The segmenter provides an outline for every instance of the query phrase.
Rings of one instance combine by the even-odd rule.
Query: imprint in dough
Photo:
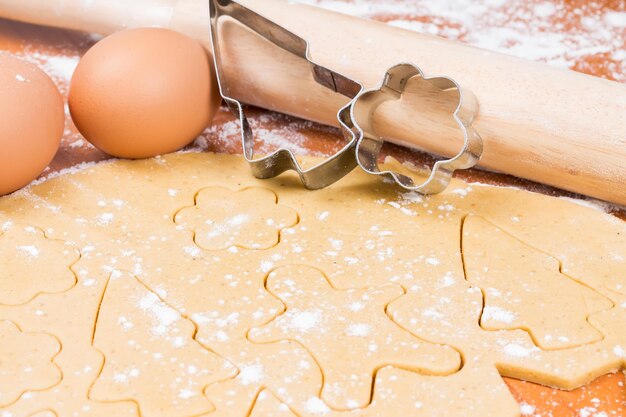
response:
[[[212,405],[203,395],[204,388],[209,384],[232,377],[236,374],[236,369],[229,363],[194,340],[195,327],[132,276],[126,273],[113,273],[107,286],[98,316],[93,343],[105,356],[104,366],[90,392],[90,398],[99,401],[111,401],[132,400],[137,401],[141,417],[195,416],[213,411]]]
[[[18,305],[27,303],[41,293],[59,293],[69,290],[77,282],[71,268],[79,258],[79,254],[67,244],[62,241],[47,239],[42,231],[33,227],[19,227],[8,222],[0,236],[0,304],[11,305]]]
[[[175,217],[175,222],[184,228],[193,231],[195,243],[200,247],[209,250],[222,250],[234,246],[249,249],[269,249],[278,243],[281,230],[296,224],[298,220],[296,211],[277,203],[278,198],[272,191],[265,188],[254,187],[235,192],[224,188],[216,187],[200,190],[195,199],[195,205],[181,210]]]
[[[560,272],[559,262],[554,258],[527,245],[478,216],[470,215],[463,220],[462,237],[462,250],[467,279],[471,284],[481,288],[485,299],[480,322],[482,327],[488,330],[524,329],[528,331],[541,349],[563,349],[600,341],[603,336],[586,321],[589,315],[613,307],[612,301]]]
[[[261,343],[246,338],[251,328],[265,328],[282,316],[286,307],[264,286],[268,275],[283,268],[311,270],[314,265],[326,282],[306,291],[325,291],[327,297],[314,300],[331,312],[346,309],[341,295],[395,287],[399,298],[380,302],[373,313],[358,315],[357,325],[379,320],[389,322],[375,336],[377,345],[384,344],[387,325],[405,331],[406,337],[463,356],[463,369],[448,375],[430,375],[397,368],[388,357],[372,366],[352,366],[373,384],[362,391],[373,396],[373,403],[347,413],[362,417],[430,416],[435,415],[459,417],[515,416],[515,407],[498,374],[568,389],[583,385],[598,376],[624,367],[626,297],[621,289],[626,283],[626,224],[608,214],[567,201],[519,190],[466,184],[455,180],[444,194],[423,198],[394,188],[357,171],[331,187],[313,192],[304,189],[296,175],[288,174],[266,182],[251,177],[246,162],[235,156],[187,153],[139,161],[118,161],[98,165],[42,183],[0,199],[0,224],[29,225],[45,231],[47,240],[71,242],[82,256],[72,268],[78,282],[65,292],[38,295],[26,305],[0,305],[0,320],[8,320],[33,333],[46,333],[56,337],[64,348],[53,359],[64,375],[61,383],[43,391],[30,391],[0,411],[21,417],[52,409],[61,417],[139,417],[137,405],[146,402],[148,386],[159,379],[118,392],[123,401],[100,402],[89,399],[89,390],[103,367],[121,364],[118,353],[105,349],[107,344],[128,350],[128,342],[145,342],[152,336],[149,330],[134,338],[122,330],[97,333],[106,357],[92,345],[98,310],[111,275],[124,271],[123,279],[134,281],[178,313],[180,323],[186,323],[188,342],[233,364],[238,375],[206,384],[203,404],[215,405],[212,417],[248,417],[262,391],[268,391],[298,416],[345,416],[346,412],[331,409],[321,398],[324,382],[329,382],[335,368],[347,368],[368,358],[360,343],[344,344],[343,337],[321,343],[342,350],[339,363],[315,361],[324,346],[304,346],[291,335],[279,342]],[[460,246],[462,220],[470,214],[481,218],[527,245],[560,261],[563,275],[606,296],[615,307],[589,315],[588,322],[602,334],[601,340],[564,349],[542,350],[529,336],[533,329],[485,330],[479,323],[483,307],[483,293],[465,278]],[[272,191],[267,205],[268,214],[284,215],[279,207],[288,207],[298,216],[293,226],[273,231],[274,245],[257,251],[235,245],[219,250],[203,250],[193,243],[192,231],[172,221],[183,208],[193,208],[198,190],[242,190],[259,188]],[[143,314],[124,292],[101,306],[105,309]],[[577,323],[586,306],[574,306],[561,320]],[[11,266],[22,272],[24,280],[33,280],[39,272],[17,262]],[[545,291],[558,300],[561,287],[545,286]],[[156,372],[139,358],[141,375]],[[242,233],[255,236],[256,223],[249,223]],[[171,413],[171,417],[189,417],[182,408]],[[239,191],[230,191],[229,201],[235,205]],[[177,369],[173,369],[171,382],[176,382]],[[501,275],[501,280],[510,280],[512,275]],[[457,403],[462,411],[450,407]]]
[[[28,416],[29,417],[58,417],[57,413],[51,410],[41,410],[43,411],[35,412],[35,413]]]
[[[566,389],[574,389],[595,378],[619,368],[622,359],[610,352],[614,345],[614,340],[605,339],[599,342],[561,350],[542,350],[536,346],[527,331],[521,329],[492,331],[483,329],[479,324],[483,306],[483,295],[479,288],[462,288],[452,286],[444,288],[408,294],[388,306],[389,316],[400,325],[416,335],[431,342],[445,344],[460,349],[463,357],[463,368],[459,374],[451,375],[449,384],[458,388],[446,396],[474,390],[484,384],[497,389],[498,384],[487,382],[496,370],[502,375]],[[489,397],[489,403],[484,403],[485,396],[464,397],[469,409],[486,410],[504,400],[505,396]],[[447,376],[428,380],[423,378],[421,384],[426,391],[427,384],[433,384],[429,389],[434,392],[440,384],[446,385]]]
[[[366,409],[353,411],[349,417],[367,417],[386,416],[390,409],[394,410],[394,416],[421,417],[461,417],[469,415],[484,417],[519,417],[519,406],[513,398],[496,369],[465,367],[455,374],[448,376],[428,376],[392,367],[384,367],[376,374],[375,388],[372,404]],[[341,417],[338,413],[328,417]]]
[[[589,322],[602,331],[606,336],[606,343],[613,346],[612,354],[622,358],[622,367],[626,369],[626,279],[622,276],[615,275],[613,279],[609,282],[607,286],[618,295],[613,309],[594,314],[589,317]]]
[[[291,406],[300,408],[312,399],[316,400],[319,396],[322,386],[323,376],[316,363],[307,350],[296,342],[288,341],[264,344],[252,343],[246,339],[236,339],[213,344],[213,348],[228,356],[238,368],[239,372],[236,378],[208,386],[205,392],[216,408],[211,417],[247,417],[256,397],[266,388],[281,394],[281,401]],[[203,334],[199,333],[196,338],[202,342],[204,338]]]
[[[0,408],[14,402],[27,391],[36,391],[48,389],[59,383],[62,377],[60,369],[53,363],[53,359],[61,349],[60,343],[53,337],[44,333],[37,333],[23,332],[13,323],[9,321],[0,321]]]
[[[259,393],[249,417],[299,417],[289,409],[288,405],[282,402],[275,396],[265,389]]]
[[[417,372],[433,374],[453,373],[460,368],[460,359],[457,352],[447,347],[426,343],[399,327],[386,316],[385,309],[388,303],[402,296],[404,292],[401,287],[392,284],[366,289],[335,290],[319,270],[305,266],[286,266],[276,270],[267,278],[267,289],[286,305],[286,311],[267,325],[250,331],[249,338],[254,341],[296,340],[304,345],[314,356],[324,371],[324,385],[321,398],[333,409],[348,410],[367,406],[371,399],[372,377],[380,367],[390,364]]]

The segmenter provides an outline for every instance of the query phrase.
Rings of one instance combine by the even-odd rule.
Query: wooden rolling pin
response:
[[[312,58],[318,63],[361,82],[368,88],[378,86],[386,69],[400,61],[418,64],[429,75],[448,75],[475,94],[480,103],[480,114],[474,125],[483,137],[485,150],[480,165],[485,168],[507,173],[616,203],[626,205],[626,85],[472,47],[440,38],[416,33],[303,5],[287,3],[283,0],[241,0],[242,4],[273,20],[310,42]],[[208,0],[0,0],[0,16],[20,21],[106,34],[126,28],[150,26],[168,27],[193,36],[209,46],[208,23]],[[228,69],[239,80],[238,98],[247,103],[336,126],[336,112],[343,99],[322,89],[308,77],[292,67],[288,55],[282,59],[267,59],[267,54],[276,54],[276,48],[241,30],[238,37],[228,38]],[[419,109],[419,95],[409,92],[401,105],[393,104],[379,108],[375,122],[376,131],[394,142],[419,148],[438,154],[454,155],[461,144],[455,135],[433,135],[434,131],[417,122],[425,120]]]

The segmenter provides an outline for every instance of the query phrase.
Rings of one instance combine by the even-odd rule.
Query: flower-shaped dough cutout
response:
[[[32,300],[38,295],[44,293],[60,293],[71,289],[77,282],[76,277],[70,268],[78,261],[80,256],[78,252],[65,242],[47,238],[41,230],[33,227],[21,227],[13,226],[0,235],[0,304],[9,305],[22,305]]]
[[[272,248],[278,244],[281,230],[295,225],[298,221],[298,215],[296,211],[288,207],[278,204],[278,196],[272,191],[265,188],[256,187],[235,191],[219,187],[211,187],[201,190],[196,197],[194,206],[185,208],[178,212],[175,218],[175,223],[184,228],[193,231],[195,243],[200,247],[207,250],[223,250],[235,246],[243,248],[260,250]]]
[[[377,89],[365,91],[356,97],[352,109],[352,116],[356,128],[363,132],[356,146],[357,161],[360,167],[370,174],[386,177],[406,189],[424,194],[436,194],[446,189],[455,170],[469,168],[475,165],[481,157],[483,150],[482,138],[471,125],[478,113],[478,102],[473,94],[448,77],[426,77],[420,68],[412,64],[403,63],[391,67],[385,75],[382,85]],[[431,99],[433,94],[443,97],[443,102],[429,107],[438,109],[440,114],[426,116],[429,125],[435,126],[432,135],[440,135],[439,131],[448,123],[448,119],[453,120],[461,131],[464,140],[461,150],[453,158],[436,161],[429,176],[420,184],[416,184],[412,178],[402,173],[390,171],[381,171],[378,162],[384,140],[375,131],[374,114],[381,105],[388,101],[401,99],[411,79],[425,87],[420,88],[420,97],[422,101]],[[454,110],[450,112],[449,103],[454,104]]]
[[[311,267],[295,265],[278,268],[267,279],[267,289],[287,305],[286,311],[265,326],[251,329],[248,337],[255,342],[272,342],[280,340],[296,340],[309,350],[324,372],[324,384],[321,397],[332,409],[347,410],[366,407],[371,399],[373,378],[379,368],[390,364],[417,372],[429,374],[446,374],[458,371],[460,364],[460,356],[456,351],[448,347],[427,342],[402,329],[388,317],[385,311],[388,304],[405,294],[400,286],[389,284],[373,288],[340,290],[335,289],[320,271]]]
[[[7,321],[0,321],[0,407],[6,406],[14,402],[27,391],[38,391],[48,389],[59,383],[62,377],[60,369],[53,362],[53,358],[60,352],[61,346],[57,339],[50,335],[43,333],[36,333],[22,332],[14,323]]]

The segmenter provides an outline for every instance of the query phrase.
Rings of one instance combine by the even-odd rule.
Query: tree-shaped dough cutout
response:
[[[204,388],[212,383],[234,377],[236,370],[232,365],[194,340],[195,327],[192,322],[182,317],[178,312],[167,305],[153,292],[146,288],[132,275],[124,273],[114,273],[107,286],[98,316],[93,343],[105,356],[104,366],[90,392],[90,398],[99,401],[117,401],[132,400],[137,402],[142,417],[189,417],[211,412],[215,408],[203,394]]]
[[[486,299],[480,322],[482,327],[488,330],[524,329],[528,331],[537,345],[543,349],[563,349],[600,341],[603,336],[599,331],[590,325],[587,319],[591,314],[611,308],[613,303],[599,293],[561,273],[558,260],[526,244],[478,216],[470,215],[464,220],[462,234],[462,250],[467,279],[473,285],[481,288]]]

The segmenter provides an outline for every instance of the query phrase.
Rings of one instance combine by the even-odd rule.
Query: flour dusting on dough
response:
[[[170,325],[177,322],[180,318],[178,314],[172,309],[164,305],[160,299],[158,298],[156,294],[149,292],[139,300],[139,308],[151,314],[154,319],[155,323],[152,329],[154,335],[160,336],[168,334]]]
[[[496,306],[490,306],[488,305],[483,308],[482,320],[490,320],[499,322],[509,324],[516,320],[517,316],[514,312],[508,311]]]

